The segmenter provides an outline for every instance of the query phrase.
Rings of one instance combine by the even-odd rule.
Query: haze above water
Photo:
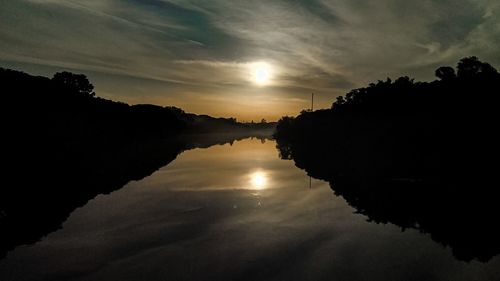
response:
[[[500,274],[500,258],[496,257],[487,263],[472,262],[468,263],[456,260],[449,249],[437,244],[427,235],[414,230],[401,231],[399,227],[368,222],[340,197],[335,196],[328,183],[311,179],[291,161],[280,159],[274,141],[261,142],[257,139],[248,139],[234,143],[187,151],[178,156],[176,160],[143,180],[129,183],[121,189],[108,195],[100,195],[72,214],[60,230],[50,234],[34,245],[18,247],[0,262],[0,280],[454,280],[495,280]]]

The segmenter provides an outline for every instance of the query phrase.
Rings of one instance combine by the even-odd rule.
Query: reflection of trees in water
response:
[[[250,135],[217,134],[217,135],[202,135],[166,140],[153,140],[130,143],[77,146],[62,148],[57,146],[47,152],[47,148],[37,145],[30,149],[32,158],[28,161],[15,165],[19,168],[22,164],[25,169],[11,170],[9,177],[17,179],[8,186],[2,190],[0,201],[0,225],[2,239],[0,245],[0,257],[17,245],[34,243],[47,234],[58,229],[67,218],[76,208],[84,205],[91,199],[100,194],[107,194],[119,189],[132,180],[139,180],[150,175],[155,171],[171,162],[183,151],[194,148],[205,148],[213,145],[229,143],[250,137]],[[44,161],[50,156],[52,161]]]
[[[298,167],[306,170],[310,176],[328,181],[336,194],[345,198],[358,212],[367,216],[369,220],[379,223],[394,223],[403,229],[413,228],[429,234],[436,241],[451,247],[456,258],[467,261],[474,259],[485,261],[500,253],[500,231],[496,228],[500,217],[500,210],[496,160],[498,155],[496,128],[498,97],[500,90],[500,76],[494,68],[474,58],[467,58],[460,61],[457,73],[450,67],[439,68],[436,73],[440,80],[428,83],[415,82],[407,77],[379,82],[368,87],[354,90],[334,103],[331,109],[301,113],[297,118],[283,118],[278,124],[276,137],[281,157],[285,159],[293,159]]]
[[[335,163],[335,158],[325,158],[331,153],[307,148],[299,148],[295,145],[280,146],[278,140],[278,145],[281,155],[290,155],[298,167],[306,170],[308,174],[315,178],[328,181],[335,194],[342,197],[361,214],[367,216],[369,221],[380,223],[391,223],[399,226],[403,229],[414,228],[431,235],[432,239],[446,246],[450,246],[456,258],[461,260],[468,261],[475,259],[485,262],[500,253],[500,232],[497,226],[500,215],[500,206],[497,201],[499,193],[489,180],[493,175],[488,178],[476,178],[483,175],[472,175],[456,174],[454,178],[443,178],[429,179],[378,177],[361,174],[349,174],[345,171],[331,169],[343,163]]]

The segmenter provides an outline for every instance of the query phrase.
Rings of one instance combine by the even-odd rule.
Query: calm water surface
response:
[[[100,195],[83,207],[76,210],[63,225],[62,229],[52,233],[34,245],[18,247],[0,262],[0,280],[454,280],[500,280],[500,258],[496,257],[487,263],[457,261],[453,256],[450,249],[433,242],[429,236],[414,230],[403,231],[394,225],[380,225],[366,221],[366,217],[359,215],[340,197],[336,197],[327,183],[309,178],[303,171],[295,167],[293,161],[280,160],[274,142],[248,139],[232,144],[213,146],[206,149],[195,149],[182,153],[175,161],[143,180],[129,183],[121,189],[108,195]]]

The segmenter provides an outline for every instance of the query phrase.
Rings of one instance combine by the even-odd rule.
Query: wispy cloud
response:
[[[305,96],[312,92],[318,93],[319,106],[327,106],[336,96],[352,88],[389,76],[410,75],[420,79],[431,79],[436,65],[453,64],[462,56],[475,55],[495,65],[500,65],[500,3],[490,0],[399,1],[395,0],[367,1],[337,0],[252,1],[198,0],[90,0],[86,1],[64,0],[8,0],[1,3],[0,15],[0,61],[16,62],[18,66],[35,64],[50,66],[54,69],[73,69],[107,75],[109,80],[99,79],[102,90],[109,97],[133,102],[138,100],[121,85],[116,77],[135,77],[143,82],[140,101],[148,103],[148,86],[150,91],[151,102],[159,102],[158,97],[164,96],[164,102],[177,104],[192,109],[210,108],[210,114],[227,114],[216,107],[232,108],[244,118],[257,114],[256,105],[263,112],[274,112],[273,116],[261,116],[271,119],[300,110]],[[251,84],[248,65],[257,61],[265,61],[274,67],[273,83],[264,89]],[[266,108],[254,98],[265,95],[280,100]],[[155,81],[168,84],[164,91]]]

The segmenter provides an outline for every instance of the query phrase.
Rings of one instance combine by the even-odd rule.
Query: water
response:
[[[435,243],[429,235],[413,230],[402,231],[399,227],[368,222],[341,198],[334,195],[328,183],[309,178],[304,172],[294,166],[294,162],[279,159],[274,140],[263,142],[256,139],[246,139],[235,143],[185,151],[176,160],[143,180],[131,182],[119,190],[107,195],[100,195],[72,213],[61,229],[48,235],[36,244],[18,247],[0,262],[0,280],[454,280],[500,280],[500,257],[495,257],[486,264],[475,261],[468,263],[455,259],[450,249]]]

